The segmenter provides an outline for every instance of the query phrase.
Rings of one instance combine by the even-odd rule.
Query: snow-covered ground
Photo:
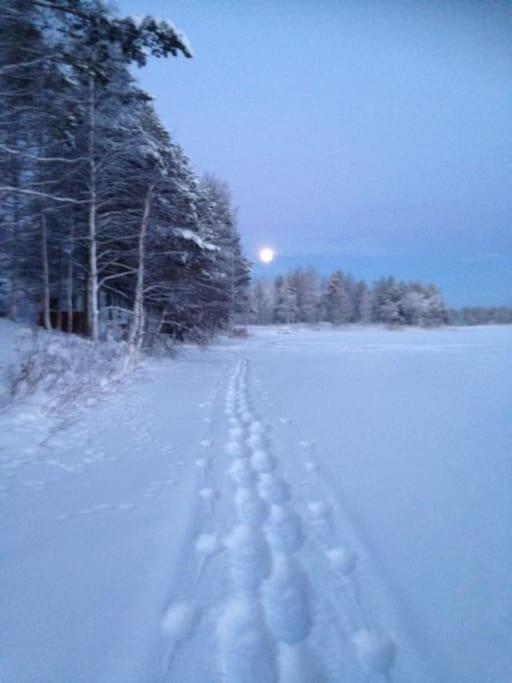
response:
[[[1,564],[0,679],[3,683],[309,682],[372,683],[508,683],[512,678],[512,467],[512,327],[485,327],[472,329],[295,331],[256,330],[248,341],[220,344],[207,351],[187,349],[176,359],[148,364],[124,389],[103,398],[80,415],[76,422],[48,437],[56,424],[28,404],[0,417]],[[4,351],[13,335],[0,330]]]

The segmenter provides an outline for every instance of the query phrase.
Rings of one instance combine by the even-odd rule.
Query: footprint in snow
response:
[[[197,539],[195,545],[195,551],[199,558],[199,563],[196,576],[196,582],[200,579],[208,561],[212,556],[219,552],[222,548],[219,538],[216,533],[202,533]]]
[[[290,489],[288,484],[279,476],[272,473],[261,473],[258,485],[258,490],[261,497],[270,504],[277,505],[281,505],[290,499]]]
[[[312,627],[312,611],[310,605],[310,590],[307,577],[294,560],[284,555],[279,555],[274,559],[273,572],[263,588],[263,598],[266,609],[268,623],[271,631],[276,639],[289,645],[294,645],[306,639]]]
[[[240,427],[231,427],[229,430],[229,435],[230,439],[234,440],[242,438],[243,434],[243,429]]]
[[[382,675],[386,681],[391,681],[391,670],[396,660],[397,650],[397,646],[393,639],[386,633],[373,630],[362,629],[353,636],[353,641],[356,651],[357,656],[362,666],[369,671],[374,671]]]
[[[280,644],[279,652],[280,668],[280,679],[281,683],[328,683],[330,679],[327,674],[314,651],[308,647],[307,643],[302,642],[294,645]]]
[[[119,511],[131,511],[135,509],[136,509],[136,505],[132,503],[122,503],[116,506]]]
[[[155,481],[151,481],[147,487],[147,490],[157,490],[161,489],[162,485],[162,481],[160,480],[153,480]]]
[[[299,441],[299,447],[306,449],[304,450],[310,450],[314,447],[315,443],[315,442],[311,440],[310,441],[304,440]]]
[[[319,469],[318,463],[317,463],[313,461],[305,461],[304,466],[306,470],[313,474],[314,474],[318,473],[318,469]]]
[[[278,683],[278,675],[273,646],[265,625],[261,609],[256,601],[249,596],[241,594],[224,605],[217,627],[217,638],[219,646],[219,662],[222,679],[225,683]]]
[[[261,583],[269,576],[272,568],[272,560],[269,548],[263,535],[259,529],[250,524],[237,524],[225,540],[231,579],[237,591],[247,591],[251,592],[257,589]]]
[[[166,608],[163,615],[161,624],[162,632],[168,643],[168,652],[166,664],[166,673],[169,673],[172,666],[173,659],[177,649],[182,643],[191,637],[200,620],[200,615],[194,607],[185,602],[177,602]]]
[[[234,460],[229,469],[228,467],[227,473],[232,479],[236,486],[250,486],[255,482],[256,475],[246,458],[239,458]]]
[[[211,513],[213,512],[215,503],[220,497],[220,492],[214,488],[207,487],[200,489],[198,493],[199,497],[207,503]]]
[[[268,473],[273,471],[276,467],[276,461],[274,457],[264,450],[254,450],[251,456],[250,462],[254,470],[260,473]]]
[[[47,482],[41,481],[27,481],[23,483],[30,488],[35,491],[41,491],[45,489],[47,485]]]
[[[268,441],[263,434],[251,433],[247,439],[247,443],[250,448],[260,450],[264,449],[268,445]]]
[[[93,510],[100,512],[104,511],[108,511],[114,509],[115,505],[111,503],[98,503],[93,506]]]
[[[211,461],[207,458],[196,458],[195,463],[196,467],[200,470],[205,481],[208,477],[209,469],[210,471]]]
[[[243,448],[241,444],[236,441],[229,441],[226,445],[224,449],[226,453],[234,457],[238,457],[242,456],[243,452]]]
[[[356,552],[346,548],[336,547],[330,549],[325,552],[327,558],[333,570],[338,573],[344,576],[348,576],[354,572],[358,561],[358,556]]]
[[[270,519],[266,526],[265,532],[268,540],[273,549],[285,553],[293,553],[298,551],[303,544],[305,539],[301,520],[298,514],[287,506],[272,505]]]
[[[322,501],[310,501],[307,506],[310,514],[313,519],[317,521],[326,521],[330,518],[331,510],[330,505]]]
[[[215,554],[219,550],[221,546],[218,535],[214,533],[204,533],[199,535],[196,541],[195,546],[195,551],[198,555],[203,556],[209,556]]]
[[[249,430],[251,434],[261,434],[265,432],[266,430],[265,426],[258,420],[253,420],[249,426]]]
[[[246,487],[241,487],[236,491],[235,498],[235,506],[239,521],[248,525],[259,525],[268,517],[268,504],[250,488]]]

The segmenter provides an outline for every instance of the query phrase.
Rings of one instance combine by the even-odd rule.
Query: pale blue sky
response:
[[[190,157],[196,170],[214,172],[230,184],[239,213],[239,226],[248,256],[253,259],[259,246],[270,243],[280,254],[270,271],[259,266],[254,271],[273,273],[300,265],[313,265],[324,272],[337,267],[370,280],[386,274],[438,282],[451,305],[512,303],[512,2],[488,0],[179,0],[117,0],[121,14],[150,14],[171,20],[186,32],[194,50],[194,59],[153,60],[137,74],[141,83],[155,98],[156,110]]]

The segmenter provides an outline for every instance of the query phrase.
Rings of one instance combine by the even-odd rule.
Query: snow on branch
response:
[[[190,229],[182,228],[174,228],[173,231],[175,235],[180,237],[186,240],[193,241],[200,249],[210,251],[219,251],[219,247],[203,239],[198,235]]]

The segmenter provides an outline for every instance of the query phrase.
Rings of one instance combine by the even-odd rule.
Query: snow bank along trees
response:
[[[391,325],[412,325],[433,326],[447,323],[450,319],[444,300],[435,285],[427,285],[416,282],[398,282],[392,277],[382,278],[369,287],[365,281],[358,281],[338,270],[326,278],[321,278],[313,269],[303,270],[298,269],[284,276],[280,275],[271,283],[256,280],[251,288],[251,321],[257,324],[286,323],[297,322],[306,323],[329,322],[335,325],[351,323],[381,323]]]
[[[242,254],[234,215],[227,188],[213,178],[198,179],[181,147],[164,131],[147,94],[138,87],[128,70],[131,63],[143,66],[148,56],[192,55],[185,37],[169,23],[148,17],[141,19],[113,17],[100,0],[62,0],[56,3],[36,0],[6,0],[0,7],[0,313],[14,318],[38,311],[44,327],[86,333],[94,340],[122,327],[132,349],[160,335],[202,338],[227,325],[246,299],[249,267]]]

